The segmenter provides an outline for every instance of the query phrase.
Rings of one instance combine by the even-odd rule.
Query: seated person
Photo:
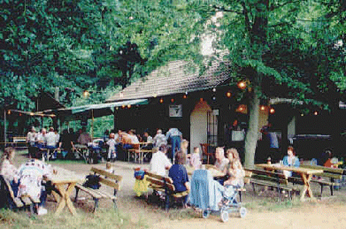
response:
[[[223,172],[229,163],[229,161],[226,157],[225,159],[224,149],[221,147],[217,147],[215,152],[215,156],[216,160],[214,165],[216,169]]]
[[[201,162],[200,153],[199,147],[194,147],[194,151],[191,155],[190,158],[189,165],[195,169],[196,171],[196,169],[200,169],[202,164]]]
[[[18,189],[19,185],[19,176],[17,168],[13,165],[13,160],[15,156],[15,149],[11,147],[7,147],[9,148],[5,148],[0,160],[0,175],[2,175],[4,179],[8,180],[9,181],[15,197],[17,196]]]
[[[184,166],[186,162],[186,154],[182,151],[178,151],[175,156],[175,164],[170,167],[169,172],[169,177],[171,177],[172,178],[176,193],[177,192],[183,192],[189,190],[189,180],[186,168]],[[184,203],[185,205],[187,202],[187,196],[186,195]]]
[[[84,127],[82,128],[82,132],[79,136],[77,140],[77,141],[79,144],[88,146],[88,144],[92,142],[92,139],[90,135],[88,135],[90,134],[86,132],[86,128]]]
[[[163,176],[167,175],[166,174],[166,170],[170,169],[172,165],[166,154],[167,153],[167,149],[166,145],[161,145],[156,153],[154,153],[150,162],[150,172]]]
[[[43,207],[45,203],[47,195],[46,187],[42,187],[42,182],[44,177],[50,177],[52,174],[52,169],[50,165],[48,165],[41,161],[36,159],[29,159],[26,163],[22,164],[18,170],[20,179],[20,184],[18,192],[18,196],[27,195],[34,197],[39,198],[41,202],[36,208],[38,216],[39,215],[47,214],[47,210]]]
[[[287,150],[287,154],[283,159],[283,165],[288,166],[300,167],[300,163],[298,157],[296,155],[294,148],[291,146],[289,146]],[[283,172],[286,177],[290,177],[292,176],[292,172],[290,171],[283,171]]]
[[[224,187],[231,186],[235,188],[241,188],[244,186],[244,182],[245,172],[242,166],[238,151],[234,148],[230,148],[226,153],[229,160],[229,163],[227,167],[225,172],[228,178],[225,182],[224,180]]]
[[[215,156],[216,160],[214,165],[214,169],[218,170],[226,175],[225,170],[226,169],[228,164],[229,164],[229,161],[226,157],[225,159],[224,150],[222,147],[217,147],[215,152]],[[225,179],[225,177],[220,177],[218,180],[219,183],[223,185],[223,183]]]

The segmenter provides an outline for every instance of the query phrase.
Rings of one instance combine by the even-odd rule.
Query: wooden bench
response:
[[[175,187],[173,184],[173,180],[169,177],[161,176],[150,172],[146,172],[146,179],[149,184],[149,188],[153,189],[153,190],[156,194],[158,191],[163,193],[164,194],[164,198],[165,210],[168,211],[170,204],[170,202],[171,198],[177,200],[179,199],[182,200],[182,204],[184,202],[184,198],[189,194],[189,190],[182,192],[177,192],[175,191]]]
[[[93,212],[95,212],[98,207],[99,200],[102,199],[110,199],[112,200],[114,204],[114,208],[117,208],[116,202],[117,198],[117,193],[120,189],[120,183],[122,179],[122,176],[117,175],[107,172],[103,170],[92,167],[90,171],[91,174],[98,175],[100,176],[100,181],[101,185],[103,185],[110,187],[113,189],[113,194],[108,193],[104,190],[99,190],[103,188],[98,189],[94,189],[87,187],[83,186],[83,184],[81,184],[77,183],[75,187],[76,191],[75,202],[77,201],[78,197],[79,190],[83,191],[90,195],[93,199],[95,201],[94,208]]]
[[[299,167],[314,169],[318,169],[323,170],[323,173],[318,174],[317,173],[315,178],[311,180],[311,182],[320,184],[321,190],[320,194],[322,198],[323,189],[326,185],[330,187],[331,196],[333,196],[334,192],[334,187],[336,186],[340,186],[340,183],[336,182],[336,180],[341,180],[343,175],[344,173],[345,175],[345,170],[337,168],[333,168],[316,165],[302,165]]]
[[[14,147],[16,147],[17,149],[18,145],[22,145],[23,147],[23,144],[25,148],[27,143],[26,141],[26,137],[20,136],[16,136],[18,137],[13,137],[13,143]]]
[[[297,192],[301,190],[301,186],[299,185],[294,185],[288,182],[288,180],[284,174],[265,170],[257,169],[244,169],[250,174],[250,182],[253,188],[253,190],[256,194],[255,185],[256,185],[269,187],[276,188],[280,196],[283,190],[288,192],[289,198],[293,197],[291,196],[292,192]]]
[[[8,180],[6,180],[1,174],[0,176],[0,193],[1,199],[0,204],[0,208],[6,207],[10,209],[17,209],[29,207],[32,214],[34,213],[34,205],[40,203],[40,202],[39,198],[35,198],[28,196],[29,195],[19,197],[15,197],[11,186]]]

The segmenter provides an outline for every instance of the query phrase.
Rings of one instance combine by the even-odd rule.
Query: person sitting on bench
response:
[[[11,147],[7,147],[9,148],[5,148],[0,160],[0,175],[2,175],[5,179],[9,181],[12,189],[14,193],[14,196],[18,196],[17,195],[19,184],[19,176],[17,168],[13,165],[13,160],[15,156],[15,149]]]

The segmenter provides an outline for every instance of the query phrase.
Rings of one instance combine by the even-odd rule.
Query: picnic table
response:
[[[205,164],[207,165],[202,165],[205,169],[209,170],[214,178],[220,178],[225,176],[225,174],[219,170],[217,170],[213,165]],[[188,166],[186,166],[187,171],[188,175],[192,175],[195,170],[194,167]]]
[[[73,205],[71,201],[70,196],[75,187],[76,183],[84,180],[84,177],[73,172],[62,168],[56,167],[54,167],[53,170],[54,171],[52,175],[48,178],[46,178],[46,180],[51,181],[52,185],[54,185],[58,191],[59,192],[53,191],[52,192],[52,193],[55,199],[58,203],[55,214],[59,215],[66,205],[72,215],[76,215],[76,210]]]
[[[310,199],[314,199],[313,194],[310,186],[310,182],[314,174],[322,173],[323,171],[324,170],[320,170],[307,168],[296,167],[286,166],[279,164],[256,164],[257,167],[260,167],[268,170],[277,171],[291,171],[296,173],[300,175],[302,179],[304,186],[300,199],[303,201],[304,200],[306,195],[310,197]]]
[[[142,164],[143,164],[143,160],[146,154],[152,153],[153,151],[152,149],[148,149],[142,148],[149,145],[149,144],[153,144],[150,142],[137,142],[139,143],[130,144],[134,147],[133,148],[127,149],[128,157],[128,161],[130,161],[130,154],[133,153],[134,153],[134,159],[136,163],[137,159],[136,155],[138,155],[138,162]]]

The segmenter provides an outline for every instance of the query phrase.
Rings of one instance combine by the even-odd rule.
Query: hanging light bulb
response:
[[[160,103],[164,103],[162,102],[164,101],[162,97],[160,100]]]
[[[183,98],[186,99],[187,97],[186,93],[185,95],[184,93]]]
[[[229,90],[226,94],[226,95],[229,99],[231,96],[231,92]]]
[[[275,109],[274,108],[270,108],[270,113],[273,114],[275,113]]]
[[[172,98],[171,100],[172,104],[174,102],[174,98]]]
[[[263,111],[265,110],[265,106],[261,106],[260,108],[262,112]]]
[[[244,90],[245,89],[247,85],[245,81],[239,81],[237,85],[239,89]]]
[[[318,115],[318,111],[315,111],[314,114],[315,116]]]

